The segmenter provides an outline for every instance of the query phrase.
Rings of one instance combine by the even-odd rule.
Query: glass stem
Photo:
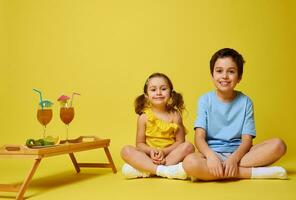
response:
[[[45,138],[46,132],[46,125],[44,125],[43,128],[43,138]]]
[[[66,125],[66,140],[68,143],[68,125]]]

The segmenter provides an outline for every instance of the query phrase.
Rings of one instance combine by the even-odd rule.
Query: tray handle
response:
[[[26,148],[27,147],[23,145],[19,145],[7,144],[8,145],[4,145],[1,149],[5,151],[12,152],[24,151]]]
[[[68,142],[71,143],[79,143],[89,141],[93,141],[101,139],[95,136],[79,136],[78,138],[74,139],[69,139]],[[59,143],[62,144],[66,142],[66,140],[63,140]]]

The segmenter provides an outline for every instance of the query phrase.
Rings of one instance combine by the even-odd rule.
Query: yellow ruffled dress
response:
[[[162,120],[155,117],[151,109],[147,108],[143,110],[147,117],[146,129],[145,133],[146,139],[146,144],[152,147],[154,147],[160,149],[164,148],[171,145],[175,142],[175,135],[178,128],[178,125],[175,123],[170,123]]]

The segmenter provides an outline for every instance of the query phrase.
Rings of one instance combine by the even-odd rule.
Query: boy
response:
[[[287,179],[286,170],[281,167],[260,167],[272,164],[284,155],[286,151],[286,144],[280,139],[274,138],[252,146],[252,140],[256,135],[254,120],[253,107],[251,99],[239,91],[234,90],[236,86],[242,78],[244,61],[243,57],[233,49],[225,48],[216,52],[212,57],[210,61],[210,69],[212,77],[216,90],[203,95],[199,100],[198,109],[198,117],[194,125],[195,133],[195,144],[199,152],[188,155],[183,162],[183,166],[186,173],[193,178],[203,180],[215,180],[231,178],[270,178]]]

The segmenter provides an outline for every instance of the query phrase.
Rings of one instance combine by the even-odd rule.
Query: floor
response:
[[[234,200],[238,199],[242,200],[259,199],[279,199],[283,200],[296,199],[296,160],[285,160],[276,164],[284,166],[288,170],[289,180],[244,180],[213,182],[192,182],[188,180],[184,181],[161,178],[147,178],[128,180],[124,179],[119,171],[116,175],[109,169],[82,169],[81,173],[77,174],[68,157],[60,156],[54,158],[47,158],[42,161],[25,195],[25,199],[33,200],[62,199],[69,199],[73,200],[84,199],[130,199],[128,200],[165,199],[178,200],[188,198],[192,199],[194,198],[198,199],[203,198],[208,200],[221,199]],[[32,164],[32,160],[22,159],[5,159],[0,161],[0,183],[20,183]],[[15,199],[15,193],[0,192],[0,199]],[[122,161],[118,160],[116,164],[118,169],[122,166]]]

